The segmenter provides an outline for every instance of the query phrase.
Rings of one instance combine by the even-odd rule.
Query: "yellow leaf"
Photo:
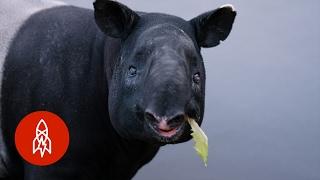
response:
[[[191,127],[193,132],[191,134],[195,143],[194,147],[196,151],[200,157],[203,161],[205,165],[205,167],[207,167],[208,155],[208,139],[204,132],[202,130],[194,119],[188,118],[188,123],[189,123]]]

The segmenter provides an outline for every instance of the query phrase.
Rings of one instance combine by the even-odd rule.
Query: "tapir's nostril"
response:
[[[144,116],[145,120],[149,121],[151,123],[159,123],[160,119],[159,121],[153,114],[149,112],[145,112]]]
[[[185,115],[183,114],[178,114],[176,115],[172,118],[168,119],[167,122],[168,126],[173,127],[177,127],[181,125],[185,120]]]

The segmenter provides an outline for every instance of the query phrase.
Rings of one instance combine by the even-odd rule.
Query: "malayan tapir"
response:
[[[0,0],[0,54],[1,76],[0,179],[35,179],[44,180],[55,179],[59,180],[70,179],[97,179],[120,180],[131,179],[139,169],[153,158],[162,145],[189,141],[191,130],[186,121],[187,116],[194,119],[201,125],[204,112],[205,88],[205,72],[203,60],[200,52],[201,48],[215,47],[228,37],[237,12],[231,5],[226,5],[198,16],[188,21],[175,16],[158,13],[137,12],[118,2],[106,0],[98,0],[93,3],[95,11],[48,0]],[[17,152],[14,141],[15,128],[25,115],[38,110],[54,112],[64,120],[70,132],[70,143],[66,154],[57,162],[48,166],[35,166],[24,161]]]

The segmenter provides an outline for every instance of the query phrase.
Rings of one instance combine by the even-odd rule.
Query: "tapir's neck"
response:
[[[116,150],[115,151],[111,173],[115,180],[116,179],[131,179],[141,167],[151,161],[158,151],[159,150],[159,146],[152,145],[142,142],[122,141],[122,143],[118,143],[114,150]]]
[[[127,180],[131,179],[142,166],[151,161],[158,151],[161,146],[145,143],[145,142],[130,140],[125,139],[119,136],[112,126],[109,119],[108,124],[109,129],[107,130],[108,134],[108,148],[107,152],[109,153],[108,158],[109,165],[107,170],[108,177],[112,177],[112,179],[116,179]]]

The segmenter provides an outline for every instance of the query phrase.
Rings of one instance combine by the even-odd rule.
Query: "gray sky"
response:
[[[209,139],[209,163],[206,169],[193,149],[192,141],[182,144],[165,146],[153,161],[139,171],[134,180],[279,180],[320,180],[320,174],[320,20],[320,0],[282,0],[276,1],[204,0],[164,0],[160,1],[140,0],[119,0],[135,10],[151,12],[162,12],[176,15],[189,19],[203,12],[216,8],[223,4],[230,3],[234,5],[238,12],[234,27],[228,39],[218,47],[202,50],[204,56],[207,73],[206,106],[205,117],[203,127]],[[86,7],[91,7],[91,0],[64,0],[71,3]]]

